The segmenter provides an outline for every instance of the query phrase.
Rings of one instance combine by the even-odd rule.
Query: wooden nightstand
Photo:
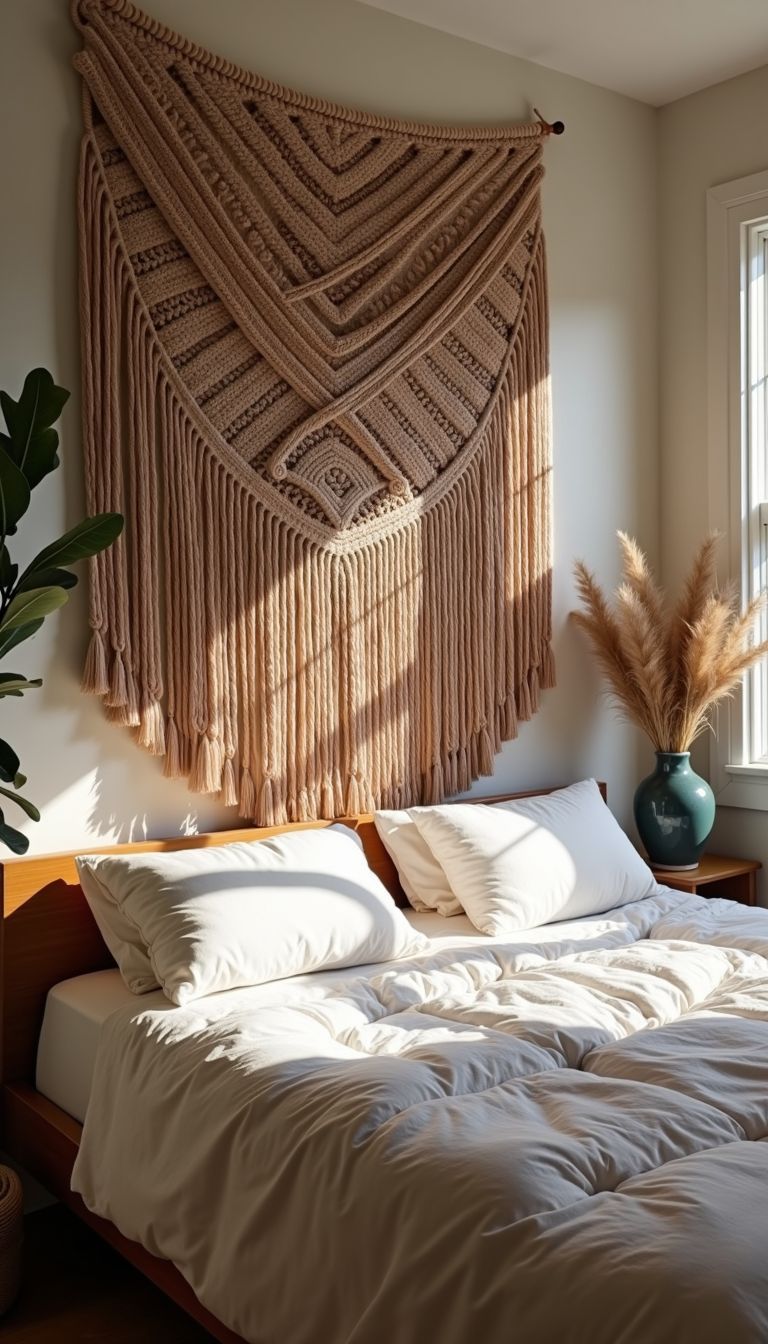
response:
[[[759,861],[737,859],[705,853],[696,869],[682,872],[653,868],[654,876],[660,884],[678,890],[706,896],[727,898],[751,906],[757,905],[756,886],[756,873],[763,866]]]

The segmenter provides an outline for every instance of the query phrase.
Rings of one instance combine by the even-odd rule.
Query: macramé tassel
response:
[[[556,683],[556,671],[554,655],[551,647],[548,643],[544,648],[543,659],[540,668],[540,684],[543,689],[552,689]]]
[[[249,767],[244,766],[241,773],[239,804],[239,816],[252,821],[256,816],[256,799],[254,783]]]
[[[273,804],[274,826],[281,826],[286,824],[290,821],[284,796],[275,790],[273,780]]]
[[[507,697],[502,706],[500,711],[501,721],[501,732],[504,740],[509,740],[517,736],[518,726],[518,717],[514,697],[511,693]]]
[[[530,691],[527,678],[524,678],[519,687],[517,695],[518,703],[517,710],[518,718],[524,721],[529,720],[532,716],[532,709]]]
[[[467,750],[465,746],[459,748],[457,755],[457,792],[464,792],[469,788],[471,783],[468,765]]]
[[[140,723],[140,718],[135,683],[123,668],[123,675],[113,676],[112,689],[104,700],[106,717],[111,721],[126,727],[137,728]],[[113,701],[113,693],[117,695],[124,695],[124,699]]]
[[[126,667],[126,702],[124,707],[125,715],[124,721],[128,726],[136,728],[140,726],[141,720],[137,688],[130,668]]]
[[[329,815],[332,817],[345,815],[345,799],[339,771],[335,769],[332,774],[333,804],[333,808]]]
[[[494,755],[489,735],[485,726],[480,729],[478,736],[478,762],[481,774],[487,776],[492,775],[494,770]]]
[[[107,719],[111,722],[119,725],[123,727],[136,727],[136,721],[132,716],[130,708],[127,704],[115,705],[111,705],[106,699],[104,702],[104,712]]]
[[[470,737],[468,745],[468,759],[471,779],[477,778],[481,773],[479,768],[477,736],[473,733]]]
[[[265,776],[261,789],[259,805],[259,818],[261,825],[269,827],[277,824],[275,818],[275,807],[273,782],[270,776]]]
[[[492,725],[493,730],[492,744],[493,756],[499,754],[502,748],[502,740],[500,730],[500,717],[497,711],[493,716],[491,725],[489,725],[489,732]]]
[[[432,804],[439,804],[445,797],[445,789],[442,763],[437,761],[432,764],[430,775],[429,792],[428,802]]]
[[[181,757],[178,729],[174,718],[169,716],[167,722],[165,737],[166,747],[163,771],[164,776],[168,778],[180,778],[184,773]]]
[[[81,685],[84,692],[101,695],[105,695],[109,689],[106,654],[101,632],[97,629],[93,629],[89,643],[82,678]]]
[[[332,781],[329,775],[325,774],[322,779],[321,783],[320,798],[320,816],[323,818],[333,818],[335,814],[334,793]]]
[[[198,741],[193,770],[190,779],[191,791],[208,794],[220,792],[222,781],[222,763],[219,742],[204,732]]]
[[[151,755],[162,756],[166,751],[166,743],[162,710],[158,701],[153,699],[143,705],[140,712],[140,723],[137,738],[138,743],[149,751]]]
[[[346,796],[346,805],[345,815],[352,816],[357,815],[363,811],[365,804],[363,791],[361,787],[359,773],[357,772],[350,775],[348,782]]]
[[[105,702],[108,707],[113,708],[128,705],[128,689],[125,662],[121,650],[116,650],[114,654],[110,680]]]
[[[232,758],[230,756],[226,756],[224,761],[220,799],[224,806],[229,806],[233,807],[237,805],[239,800],[235,774]]]

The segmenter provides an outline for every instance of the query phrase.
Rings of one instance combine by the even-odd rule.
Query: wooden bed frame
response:
[[[82,1131],[79,1123],[35,1090],[36,1053],[47,993],[57,982],[115,965],[96,926],[78,881],[74,855],[88,853],[132,854],[185,849],[246,840],[259,840],[294,830],[330,825],[327,820],[268,828],[243,829],[179,838],[88,848],[51,856],[0,860],[0,1082],[2,1086],[2,1148],[223,1344],[243,1344],[242,1338],[232,1333],[203,1307],[177,1269],[124,1237],[113,1224],[90,1213],[69,1185]],[[369,863],[399,906],[407,905],[395,868],[376,831],[371,814],[342,819],[358,832]],[[507,795],[466,800],[473,803],[506,801],[549,793],[553,789],[534,789]]]

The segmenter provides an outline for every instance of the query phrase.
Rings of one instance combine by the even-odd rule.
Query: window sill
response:
[[[722,769],[726,779],[723,787],[717,791],[717,802],[719,806],[768,811],[768,762],[751,762],[745,765],[726,764]]]

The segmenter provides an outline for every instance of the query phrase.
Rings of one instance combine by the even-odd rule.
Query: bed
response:
[[[4,1141],[8,1149],[222,1340],[416,1344],[430,1333],[444,1344],[502,1340],[611,1342],[759,1341],[768,1337],[768,1273],[763,1246],[768,1216],[768,912],[664,890],[613,912],[527,931],[517,938],[478,936],[464,921],[412,915],[431,940],[416,957],[229,991],[173,1008],[159,991],[135,999],[116,979],[75,882],[71,857],[8,862],[3,866]],[[396,879],[368,818],[354,819],[367,854],[401,904]],[[61,1067],[66,1041],[75,1042],[79,1068]]]
[[[143,1247],[121,1235],[111,1222],[92,1215],[69,1186],[81,1138],[82,1126],[73,1116],[37,1091],[35,1081],[38,1044],[48,992],[60,982],[115,967],[81,891],[75,863],[75,852],[47,856],[0,859],[0,1091],[3,1148],[143,1273],[224,1344],[239,1340],[202,1306],[184,1278],[167,1260],[148,1254]],[[133,854],[208,846],[246,839],[261,839],[298,828],[291,825],[268,828],[247,828],[188,837],[96,847],[81,852]],[[369,862],[400,908],[408,905],[395,867],[379,837],[370,813],[347,819],[360,837]],[[542,790],[527,790],[493,799],[528,797]]]

